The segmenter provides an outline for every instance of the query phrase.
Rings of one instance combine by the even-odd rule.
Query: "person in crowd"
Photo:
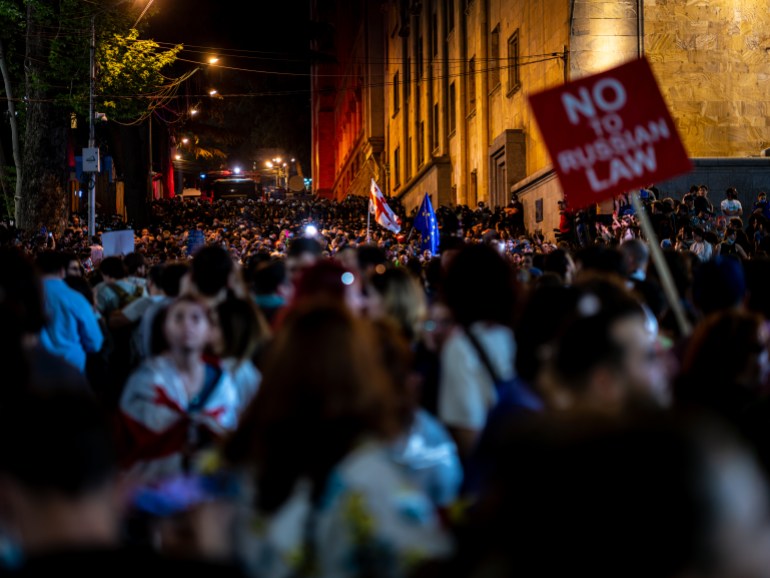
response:
[[[770,375],[770,362],[768,358],[768,343],[770,333],[764,319],[759,313],[736,309],[725,309],[711,314],[696,327],[685,351],[682,366],[674,387],[675,401],[679,406],[705,408],[719,414],[739,427],[746,412],[767,393],[765,389]]]
[[[374,272],[368,279],[367,292],[367,313],[370,318],[377,319],[387,316],[396,322],[403,335],[413,348],[415,346],[427,313],[427,302],[425,292],[419,280],[405,268],[397,267],[389,267],[380,272]]]
[[[86,354],[99,351],[104,341],[104,337],[92,305],[79,293],[71,288],[64,282],[65,264],[59,252],[53,251],[45,251],[37,256],[36,264],[42,279],[46,318],[46,322],[40,334],[40,343],[51,353],[61,357],[82,372],[85,372]]]
[[[215,308],[217,304],[226,299],[229,290],[242,297],[244,292],[239,283],[243,280],[238,278],[238,271],[232,258],[225,248],[218,245],[206,245],[195,252],[191,263],[189,276],[187,280],[186,288],[181,290],[182,293],[190,292],[199,296],[207,302],[210,308]]]
[[[463,473],[456,445],[450,434],[438,419],[419,406],[421,378],[414,368],[414,352],[398,323],[391,317],[382,317],[373,321],[379,340],[383,363],[388,370],[399,401],[401,432],[389,445],[389,455],[430,498],[441,514],[448,517],[450,509],[458,499]]]
[[[42,343],[41,335],[46,323],[46,316],[42,282],[33,261],[17,248],[0,247],[0,307],[3,311],[3,344],[0,350],[4,356],[4,393],[31,388],[46,391],[67,386],[90,394],[89,383],[84,374],[63,358],[50,352]]]
[[[670,367],[658,347],[656,325],[651,324],[649,315],[635,296],[616,278],[596,275],[592,278],[582,280],[579,287],[582,291],[571,319],[565,323],[552,343],[541,385],[548,407],[554,410],[584,411],[611,414],[620,414],[640,408],[665,407],[670,403]]]
[[[732,227],[727,227],[722,240],[716,247],[715,254],[719,256],[736,256],[742,259],[748,259],[748,256],[742,245],[737,243],[737,230]]]
[[[518,575],[541,578],[573,574],[605,578],[621,576],[633,578],[695,576],[765,578],[770,564],[767,480],[751,449],[729,426],[708,415],[683,416],[658,413],[625,420],[573,414],[521,424],[505,433],[495,448],[495,469],[478,505],[458,527],[456,555],[419,575],[425,577],[509,576]]]
[[[139,288],[133,283],[127,279],[127,271],[122,257],[116,256],[104,257],[99,264],[99,271],[103,280],[94,286],[97,309],[105,318],[111,328],[112,324],[111,314],[118,312],[131,302],[142,296],[144,288]]]
[[[126,280],[137,288],[145,289],[143,295],[146,294],[147,276],[149,270],[147,260],[143,254],[135,251],[128,254],[123,258],[123,262],[126,269]]]
[[[261,356],[271,337],[270,328],[259,310],[251,300],[243,299],[231,295],[218,305],[215,311],[215,322],[211,351],[218,358],[220,363],[232,376],[238,389],[250,393],[246,394],[251,397],[256,393],[261,377],[260,373],[255,363]]]
[[[244,576],[241,568],[232,563],[212,559],[200,554],[185,559],[159,555],[153,548],[130,545],[125,538],[126,511],[124,493],[108,421],[100,405],[93,397],[81,392],[60,390],[26,394],[7,404],[0,404],[0,429],[3,439],[15,439],[14,443],[5,443],[0,446],[0,526],[9,540],[6,544],[0,574],[22,578],[50,576],[54,574],[75,574],[88,577],[106,576],[128,577],[140,574],[233,577]]]
[[[420,561],[449,554],[452,546],[430,499],[394,464],[388,453],[388,444],[401,430],[402,402],[381,359],[376,331],[366,319],[354,315],[344,304],[327,301],[323,303],[306,301],[291,311],[277,333],[265,364],[260,389],[225,445],[224,454],[227,466],[243,472],[247,500],[239,551],[255,577],[302,575],[311,570],[321,576],[405,576]]]
[[[764,191],[760,191],[757,195],[756,201],[752,204],[752,213],[757,214],[765,219],[766,221],[770,221],[770,203],[767,198],[767,193]]]
[[[738,193],[736,187],[727,187],[725,194],[725,199],[722,200],[720,204],[722,215],[728,218],[733,217],[740,217],[743,215],[743,211],[741,203],[738,199]]]
[[[240,415],[255,392],[254,384],[237,384],[230,373],[218,363],[203,358],[211,338],[212,324],[211,312],[206,302],[192,295],[183,295],[173,300],[155,319],[152,356],[139,366],[130,376],[122,392],[119,408],[121,428],[116,431],[123,467],[129,479],[138,483],[148,483],[192,471],[199,455],[219,438],[236,427]]]
[[[689,248],[690,251],[696,255],[701,262],[709,261],[713,256],[714,252],[713,245],[707,240],[705,230],[699,226],[692,229],[693,241]]]
[[[442,286],[445,301],[457,325],[445,343],[441,353],[440,381],[438,396],[438,417],[449,429],[456,441],[461,456],[464,460],[471,454],[486,423],[488,413],[499,401],[494,378],[490,373],[490,368],[504,381],[515,377],[516,342],[513,331],[517,306],[518,288],[512,267],[499,253],[486,244],[465,245],[451,261]],[[492,367],[487,367],[480,355],[487,357]],[[474,338],[480,347],[474,346]]]
[[[184,261],[166,261],[161,266],[159,282],[157,287],[153,281],[151,292],[151,303],[143,313],[137,328],[138,337],[135,342],[136,348],[137,361],[140,362],[150,356],[152,337],[152,328],[156,315],[175,298],[180,295],[183,280],[189,273],[189,264]],[[157,298],[156,292],[160,289],[161,298]]]
[[[286,254],[286,272],[292,284],[295,285],[303,269],[312,265],[322,258],[323,246],[316,239],[309,237],[302,236],[291,240],[288,246],[288,250]]]
[[[253,290],[255,302],[272,328],[277,314],[287,304],[292,292],[292,285],[287,274],[285,260],[277,259],[272,259],[257,266],[253,276]]]

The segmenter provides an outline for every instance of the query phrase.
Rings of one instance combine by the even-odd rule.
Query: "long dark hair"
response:
[[[312,483],[314,500],[321,497],[329,471],[360,441],[367,437],[387,436],[398,432],[396,395],[377,352],[377,337],[371,325],[364,319],[355,318],[342,304],[329,303],[301,304],[289,314],[267,353],[260,390],[245,411],[238,428],[226,443],[224,455],[231,464],[254,468],[257,488],[257,508],[266,513],[277,511],[290,495],[297,481],[303,477]]]

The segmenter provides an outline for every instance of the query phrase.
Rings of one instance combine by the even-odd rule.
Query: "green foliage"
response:
[[[176,56],[182,49],[181,44],[169,50],[159,51],[159,44],[150,40],[138,40],[138,31],[132,30],[126,35],[115,34],[99,43],[97,47],[98,77],[97,92],[99,96],[99,110],[115,120],[128,121],[140,117],[154,106],[164,97],[164,92],[174,86],[175,81],[164,76],[161,71],[175,62]]]

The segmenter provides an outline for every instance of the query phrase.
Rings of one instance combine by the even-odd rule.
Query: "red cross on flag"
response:
[[[391,209],[388,205],[384,196],[374,179],[372,179],[370,193],[370,208],[373,208],[376,222],[381,226],[394,233],[399,233],[401,229],[401,222],[399,218]]]

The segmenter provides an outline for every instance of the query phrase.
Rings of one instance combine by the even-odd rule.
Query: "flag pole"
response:
[[[366,243],[369,244],[370,242],[370,228],[371,206],[371,198],[369,198],[367,206],[367,224]]]
[[[661,248],[655,231],[637,193],[633,192],[630,195],[632,203],[643,233],[648,242],[652,259],[658,272],[662,287],[672,309],[682,335],[689,336],[692,330],[691,325],[685,314],[676,286]]]

